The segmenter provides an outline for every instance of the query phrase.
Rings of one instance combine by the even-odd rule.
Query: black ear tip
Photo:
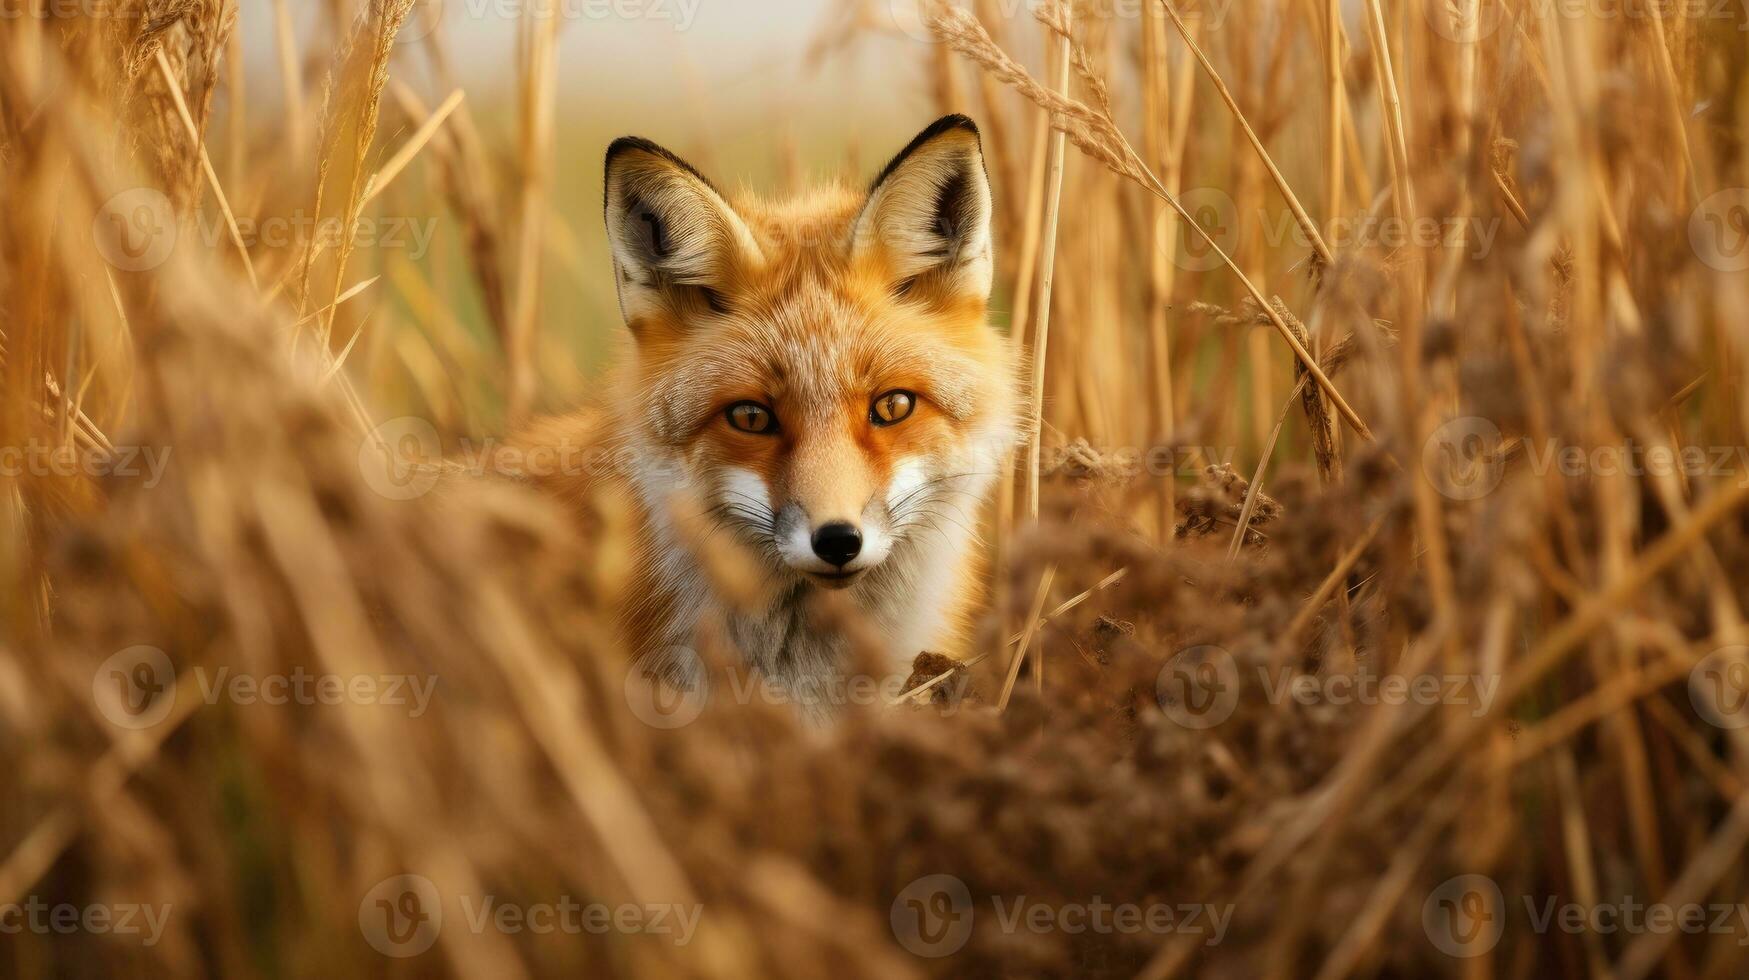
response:
[[[920,137],[926,139],[954,130],[966,130],[976,137],[980,135],[978,127],[974,120],[964,114],[954,113],[942,117],[930,125]]]
[[[671,154],[659,145],[645,138],[633,136],[623,136],[616,139],[608,146],[605,156],[604,165],[610,168],[617,157],[627,152],[638,151],[669,158]]]
[[[716,193],[715,185],[691,164],[663,146],[645,138],[633,136],[624,136],[614,140],[608,147],[604,161],[604,174],[611,175],[617,158],[627,153],[640,152],[657,158],[687,174]]]
[[[910,155],[942,135],[956,131],[969,132],[978,145],[981,156],[981,138],[977,125],[970,117],[956,113],[941,117],[913,138],[882,170],[870,186],[871,192],[895,172]]]

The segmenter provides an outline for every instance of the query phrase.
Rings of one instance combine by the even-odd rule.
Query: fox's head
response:
[[[890,162],[864,194],[836,186],[782,203],[725,197],[695,169],[655,143],[629,137],[614,142],[606,154],[605,213],[620,304],[635,345],[635,439],[657,462],[640,477],[647,496],[661,496],[680,474],[712,508],[713,518],[754,545],[778,572],[832,587],[846,587],[912,541],[935,535],[947,543],[962,540],[1015,432],[1014,354],[985,320],[992,281],[991,198],[976,126],[963,116],[948,116],[927,128]]]

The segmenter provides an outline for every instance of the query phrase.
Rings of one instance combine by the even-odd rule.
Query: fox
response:
[[[1020,354],[989,319],[993,275],[992,196],[977,125],[964,115],[947,115],[924,129],[861,191],[840,180],[782,199],[723,193],[695,167],[656,143],[630,135],[611,142],[604,160],[604,216],[616,294],[629,342],[586,414],[545,424],[540,438],[584,441],[586,426],[617,448],[604,491],[627,504],[636,545],[619,622],[631,651],[648,673],[687,690],[704,670],[695,651],[701,631],[715,629],[760,677],[792,691],[820,691],[844,676],[852,649],[844,630],[809,612],[817,597],[839,592],[861,617],[884,665],[902,680],[918,652],[962,652],[978,601],[983,561],[977,527],[1004,458],[1023,434],[1017,408]],[[696,525],[675,518],[673,496],[682,489],[696,500],[708,533],[728,535],[746,554],[753,587],[726,591],[699,552]]]

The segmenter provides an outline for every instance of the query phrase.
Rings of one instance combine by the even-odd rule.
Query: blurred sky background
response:
[[[736,168],[767,172],[758,153],[774,154],[792,137],[806,168],[837,171],[849,159],[874,169],[934,116],[925,76],[928,48],[895,29],[871,32],[811,70],[804,62],[811,43],[846,0],[552,0],[561,11],[559,71],[563,142],[637,132],[678,150],[724,156]],[[456,73],[482,126],[510,125],[516,73],[518,19],[533,0],[425,0],[403,33],[403,46],[417,45],[437,16]],[[275,29],[272,0],[243,0],[240,26],[255,97],[274,101]],[[289,0],[300,50],[309,51],[322,18],[315,2]],[[401,60],[398,77],[413,79],[426,67],[422,57]],[[870,16],[893,25],[889,0],[869,0]],[[894,0],[903,19],[911,0]]]

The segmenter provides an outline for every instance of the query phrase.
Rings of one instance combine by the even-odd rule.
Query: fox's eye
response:
[[[725,413],[728,422],[733,428],[746,432],[757,434],[769,434],[775,432],[777,425],[777,420],[773,412],[762,404],[751,401],[740,401],[729,406]]]
[[[876,397],[870,408],[870,421],[878,426],[888,426],[903,421],[914,412],[916,399],[913,393],[902,390],[892,390]]]

